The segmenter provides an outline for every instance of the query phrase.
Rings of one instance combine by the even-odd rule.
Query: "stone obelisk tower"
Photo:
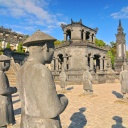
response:
[[[119,72],[121,71],[121,67],[124,61],[126,61],[126,42],[125,38],[126,34],[123,32],[123,28],[121,22],[121,20],[119,20],[119,25],[117,30],[116,39],[116,56],[115,65],[115,69],[118,73]]]

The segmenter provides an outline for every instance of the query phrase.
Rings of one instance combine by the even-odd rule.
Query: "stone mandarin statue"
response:
[[[126,95],[128,92],[128,76],[127,78],[128,74],[128,67],[127,63],[124,63],[122,67],[123,70],[120,72],[120,76],[121,90],[122,94],[123,92],[123,97],[124,99],[128,99],[128,96]]]
[[[93,78],[90,72],[89,73],[89,68],[88,65],[83,73],[83,88],[85,92],[85,94],[92,94],[93,90],[92,85],[92,80]]]
[[[60,95],[57,94],[53,77],[50,71],[46,66],[45,64],[47,64],[51,62],[53,56],[54,50],[54,43],[55,39],[48,35],[40,31],[38,31],[26,39],[26,41],[22,44],[29,47],[29,52],[30,54],[28,59],[20,69],[18,75],[18,81],[19,93],[21,101],[21,121],[20,128],[62,128],[59,116],[65,109],[68,103],[68,99],[63,95],[59,94]]]
[[[12,98],[11,94],[16,93],[17,91],[16,87],[10,87],[8,79],[5,73],[3,72],[6,71],[9,69],[10,65],[10,58],[4,55],[0,55],[0,128],[7,128],[7,125],[10,124],[14,124],[15,122],[14,114],[13,109]]]
[[[67,76],[65,71],[64,66],[62,66],[62,70],[59,77],[60,81],[60,88],[61,86],[62,90],[65,90],[66,85],[67,87],[67,81],[66,83],[67,79]]]

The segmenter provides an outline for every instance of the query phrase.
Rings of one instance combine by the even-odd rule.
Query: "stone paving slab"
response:
[[[83,86],[81,85],[70,85],[66,88],[69,90],[62,92],[60,86],[56,84],[57,91],[58,93],[62,93],[66,95],[69,100],[69,102],[68,106],[64,112],[60,115],[62,126],[62,128],[128,128],[128,101],[122,99],[122,95],[120,91],[120,83],[108,83],[104,84],[94,84],[93,87],[94,91],[93,95],[83,95]],[[21,114],[20,102],[18,94],[14,94],[13,97],[14,109],[16,121],[16,124],[12,126],[8,126],[8,128],[19,128],[20,120],[20,112]]]

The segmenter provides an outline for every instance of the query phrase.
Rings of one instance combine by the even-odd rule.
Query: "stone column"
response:
[[[55,60],[55,70],[58,71],[58,57],[56,57]]]
[[[89,37],[89,42],[92,42],[92,34],[90,32]]]
[[[90,69],[91,73],[94,73],[94,68],[93,61],[94,55],[91,55],[90,58]]]
[[[95,35],[93,35],[93,42],[91,42],[95,44]]]
[[[86,31],[84,31],[83,34],[83,41],[87,40],[86,39]]]
[[[67,41],[67,33],[66,32],[62,33],[64,34],[64,41]]]
[[[107,60],[108,59],[104,58],[104,71],[107,71]]]
[[[103,57],[98,58],[100,59],[100,72],[103,72]]]

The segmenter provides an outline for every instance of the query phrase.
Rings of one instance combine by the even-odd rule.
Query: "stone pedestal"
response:
[[[124,60],[122,59],[116,59],[115,62],[114,66],[115,64],[115,71],[119,73],[123,70],[121,69],[124,62]]]

